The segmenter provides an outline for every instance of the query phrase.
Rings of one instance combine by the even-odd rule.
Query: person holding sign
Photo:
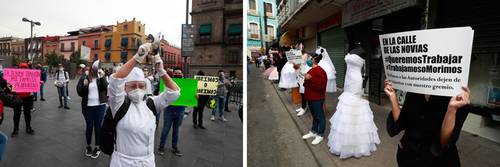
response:
[[[378,130],[373,119],[373,113],[367,100],[361,97],[363,93],[362,86],[363,80],[361,71],[365,61],[362,57],[357,54],[354,54],[352,51],[345,56],[345,60],[347,67],[344,88],[344,92],[338,97],[339,101],[336,108],[336,111],[330,120],[331,128],[328,138],[328,143],[329,151],[334,154],[339,155],[341,159],[352,157],[357,157],[368,156],[377,149],[377,144],[380,144],[380,140],[377,131]]]
[[[126,113],[119,121],[116,125],[116,143],[113,154],[112,152],[110,165],[111,167],[134,166],[138,165],[150,167],[155,166],[154,150],[155,128],[156,130],[155,120],[155,116],[145,101],[152,101],[154,110],[159,111],[165,108],[179,97],[180,93],[180,89],[177,85],[167,74],[163,67],[163,63],[159,55],[155,55],[154,57],[159,74],[165,82],[166,90],[159,95],[145,98],[146,90],[146,86],[144,80],[144,74],[142,70],[135,66],[140,63],[143,63],[148,54],[151,49],[151,44],[147,43],[140,46],[138,52],[129,60],[115,73],[110,76],[108,90],[109,102],[109,106],[112,116],[115,118],[121,106],[128,102],[129,108],[125,109]]]
[[[172,153],[173,153],[177,156],[181,156],[183,155],[180,151],[177,146],[179,137],[179,129],[182,123],[183,118],[186,106],[177,106],[171,105],[163,109],[164,113],[164,124],[160,139],[160,143],[159,147],[158,152],[160,155],[164,155],[165,151],[164,148],[167,137],[171,127],[172,127]],[[181,69],[179,68],[175,68],[174,71],[173,78],[183,78],[183,73]]]
[[[23,111],[25,121],[26,125],[26,133],[33,135],[34,131],[31,126],[31,111],[33,107],[33,100],[34,100],[33,96],[31,92],[17,92],[16,94],[18,98],[20,98],[22,102],[21,103]],[[14,137],[18,135],[19,123],[21,115],[21,109],[17,110],[15,110],[14,115],[14,130],[10,136]],[[24,68],[26,69],[30,66],[26,63],[21,63],[18,68]],[[36,81],[36,84],[39,84],[39,81]]]
[[[319,144],[323,140],[323,136],[325,128],[325,122],[324,109],[323,107],[326,94],[327,80],[327,74],[318,64],[322,58],[322,55],[315,54],[312,58],[313,63],[312,67],[305,76],[304,86],[305,92],[305,98],[308,102],[310,110],[313,116],[313,121],[311,131],[307,134],[301,137],[304,139],[315,138],[312,142],[313,145]]]
[[[460,166],[460,162],[456,145],[459,136],[463,125],[471,108],[470,105],[470,90],[466,87],[462,88],[464,92],[456,96],[450,97],[419,94],[410,92],[406,93],[405,101],[401,109],[399,106],[395,91],[391,82],[386,80],[384,90],[390,100],[392,110],[387,119],[387,131],[392,138],[404,130],[405,132],[398,145],[397,160],[399,166]]]
[[[203,95],[197,94],[198,102],[198,103],[197,107],[194,107],[193,112],[193,127],[195,128],[206,129],[203,125],[203,112],[205,107],[207,103],[210,98],[209,95]],[[200,70],[196,75],[203,76],[205,76],[204,72]]]

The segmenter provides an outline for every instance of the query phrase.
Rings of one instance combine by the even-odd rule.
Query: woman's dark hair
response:
[[[196,75],[204,76],[205,75],[203,71],[199,70],[201,71],[198,71]]]
[[[317,64],[319,63],[322,58],[322,54],[314,54],[312,57],[313,61]]]

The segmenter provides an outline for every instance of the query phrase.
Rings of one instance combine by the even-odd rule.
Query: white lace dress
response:
[[[298,87],[298,83],[296,77],[296,73],[292,63],[288,62],[283,66],[283,67],[281,71],[281,75],[280,79],[279,84],[278,86],[281,88],[293,88]]]
[[[337,105],[336,111],[330,120],[331,128],[328,138],[328,143],[329,151],[334,154],[339,155],[341,159],[352,157],[368,156],[377,149],[376,144],[380,144],[380,140],[377,131],[378,130],[373,120],[373,114],[368,101],[362,98],[362,81],[361,69],[366,61],[357,55],[353,54],[347,54],[345,58],[347,68],[344,87],[344,92],[339,97],[339,101]]]

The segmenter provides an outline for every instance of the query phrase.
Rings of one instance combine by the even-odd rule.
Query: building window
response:
[[[264,9],[267,17],[268,16],[272,16],[270,17],[274,16],[273,13],[273,5],[270,3],[264,2]]]
[[[71,42],[71,51],[74,52],[75,50],[75,43],[73,42]]]
[[[121,42],[121,46],[125,48],[128,46],[128,37],[122,37]]]
[[[110,52],[106,52],[105,55],[106,62],[107,60],[109,62],[111,59],[111,53]]]
[[[82,45],[85,46],[86,46],[86,41],[82,41]]]
[[[256,5],[257,7],[256,2],[255,0],[249,0],[249,10],[253,11],[251,10],[253,10],[254,13],[256,10]]]
[[[65,51],[64,50],[64,43],[61,43],[60,46],[61,52]]]
[[[99,48],[99,41],[98,40],[94,40],[94,48]]]
[[[128,31],[128,24],[125,24],[123,27],[124,31]]]
[[[230,24],[228,30],[228,35],[230,43],[234,43],[241,42],[242,26],[241,24]]]
[[[213,0],[201,0],[201,3],[204,4],[216,2]]]
[[[112,41],[111,39],[106,39],[105,42],[105,47],[106,49],[110,49]]]
[[[138,26],[138,32],[141,32],[141,26]]]
[[[204,43],[206,42],[210,42],[212,29],[212,25],[210,24],[201,24],[199,28],[200,42]]]
[[[260,38],[259,33],[259,27],[257,23],[250,23],[248,31],[249,31],[249,32],[250,37],[248,37],[254,39],[258,39]]]
[[[239,53],[241,52],[237,51],[230,51],[227,55],[226,62],[230,64],[237,64],[239,63],[239,59],[241,59],[241,57]]]
[[[267,25],[267,34],[269,38],[267,40],[271,41],[274,40],[275,37],[274,28],[272,25]]]

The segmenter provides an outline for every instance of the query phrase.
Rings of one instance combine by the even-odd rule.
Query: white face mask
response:
[[[145,94],[145,90],[141,89],[135,89],[133,90],[128,92],[128,98],[134,103],[140,103],[138,102],[143,101]]]
[[[60,71],[63,71],[65,69],[63,68],[59,68]]]
[[[89,75],[89,71],[85,71],[85,75]]]

